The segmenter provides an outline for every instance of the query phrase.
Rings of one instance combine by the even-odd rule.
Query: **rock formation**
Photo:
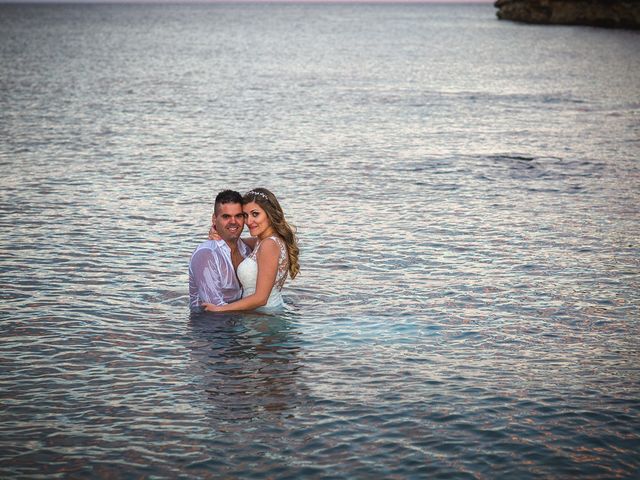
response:
[[[615,28],[640,29],[640,0],[497,0],[494,5],[498,8],[497,17],[503,19],[527,23],[548,24],[585,25]]]

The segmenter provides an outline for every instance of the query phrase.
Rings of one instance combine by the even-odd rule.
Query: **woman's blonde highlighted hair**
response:
[[[297,243],[296,230],[295,226],[289,224],[284,217],[284,213],[277,199],[274,194],[265,188],[255,188],[243,195],[243,204],[254,202],[258,204],[265,212],[274,230],[278,236],[282,238],[285,243],[288,255],[288,273],[293,280],[299,272],[299,249]]]

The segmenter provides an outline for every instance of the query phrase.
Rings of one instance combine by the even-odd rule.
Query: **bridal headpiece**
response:
[[[268,202],[269,202],[269,199],[267,195],[261,192],[255,191],[253,190],[246,193],[247,197],[249,195],[253,195],[255,200],[256,195],[257,196],[259,196],[263,198]]]

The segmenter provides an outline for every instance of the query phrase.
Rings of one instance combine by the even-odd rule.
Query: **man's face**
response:
[[[235,242],[240,236],[244,227],[244,215],[241,204],[237,203],[227,203],[218,205],[217,213],[214,213],[212,220],[218,233],[222,238],[224,240],[229,243]]]

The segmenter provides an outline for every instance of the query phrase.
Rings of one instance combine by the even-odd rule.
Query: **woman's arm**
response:
[[[252,250],[255,249],[257,242],[257,237],[244,237],[240,239]],[[213,223],[209,230],[208,239],[217,241],[223,239],[217,232]]]
[[[280,249],[274,240],[270,239],[266,239],[261,245],[257,255],[258,271],[257,283],[255,293],[230,304],[219,306],[207,303],[201,305],[206,311],[215,312],[243,311],[255,309],[265,305],[275,284],[277,274]]]

